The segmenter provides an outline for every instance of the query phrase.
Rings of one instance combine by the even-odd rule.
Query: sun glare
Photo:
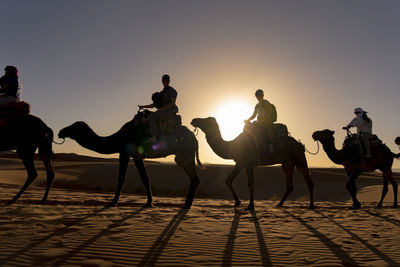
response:
[[[243,130],[244,124],[244,120],[249,118],[253,111],[253,107],[249,104],[245,102],[239,101],[232,101],[225,103],[217,109],[214,113],[215,118],[216,118],[219,125],[222,137],[227,140],[231,140],[240,134]]]

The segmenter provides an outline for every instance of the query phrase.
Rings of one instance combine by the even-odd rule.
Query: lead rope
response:
[[[59,143],[58,143],[53,140],[52,142],[58,145],[61,145],[65,143],[65,138],[63,138],[63,141]]]
[[[198,129],[196,126],[195,129],[193,131],[196,137],[198,134]]]
[[[307,152],[312,155],[317,155],[319,152],[320,147],[319,146],[319,141],[315,141],[317,142],[317,151],[314,153],[313,153],[308,150],[307,149],[305,146],[306,145],[303,145],[306,152]]]

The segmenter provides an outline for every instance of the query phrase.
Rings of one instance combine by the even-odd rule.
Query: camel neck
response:
[[[117,138],[118,132],[112,135],[104,137],[97,135],[94,131],[89,128],[86,132],[82,133],[76,140],[80,145],[90,150],[103,154],[109,154],[118,153],[119,151],[120,145],[119,138]]]
[[[212,127],[206,130],[206,139],[208,143],[212,149],[216,154],[222,158],[227,159],[232,159],[233,157],[231,151],[231,147],[232,141],[225,141],[222,137],[220,131],[218,127]]]
[[[343,162],[343,154],[342,150],[337,150],[334,143],[334,138],[332,141],[325,143],[322,144],[325,151],[330,159],[331,160],[336,164],[342,164]]]

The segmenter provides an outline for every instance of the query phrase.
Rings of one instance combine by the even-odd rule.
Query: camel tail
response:
[[[47,127],[46,134],[45,132],[44,140],[42,140],[42,144],[40,144],[39,149],[39,155],[42,157],[46,157],[50,159],[52,159],[54,155],[52,148],[52,144],[54,136],[52,129]]]
[[[196,146],[195,153],[196,161],[199,167],[202,168],[203,168],[203,166],[199,158],[199,148],[197,140],[196,141]]]

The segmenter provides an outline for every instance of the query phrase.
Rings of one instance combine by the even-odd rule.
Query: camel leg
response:
[[[309,208],[312,209],[314,209],[314,200],[313,193],[314,185],[311,179],[309,171],[307,166],[297,166],[297,170],[301,173],[304,178],[306,182],[308,187],[310,200],[310,204]]]
[[[255,187],[254,178],[254,169],[253,167],[250,167],[246,168],[246,171],[248,179],[248,185],[250,200],[249,198],[249,203],[247,209],[250,210],[254,210],[254,185]]]
[[[286,190],[283,197],[278,205],[279,207],[283,206],[284,203],[289,194],[293,191],[293,177],[294,169],[295,165],[290,163],[291,164],[285,164],[287,163],[283,164],[282,163],[282,168],[285,173],[286,177]]]
[[[145,205],[145,207],[151,207],[152,205],[152,194],[150,184],[149,177],[146,170],[144,165],[143,160],[134,160],[135,166],[136,166],[140,176],[142,182],[145,187],[147,196],[147,202]]]
[[[391,182],[393,190],[394,196],[394,202],[392,207],[395,208],[399,207],[398,206],[398,202],[397,198],[398,194],[398,186],[393,176],[392,170],[390,168],[387,172],[387,176],[389,181]]]
[[[30,155],[21,155],[19,152],[18,154],[21,158],[26,169],[28,174],[28,176],[25,183],[20,190],[13,199],[8,202],[8,204],[11,204],[16,202],[16,201],[28,187],[37,177],[37,172],[34,163],[34,152],[30,153],[28,154]]]
[[[349,192],[351,196],[353,201],[353,206],[351,207],[356,209],[361,207],[361,205],[356,196],[356,186],[355,181],[360,174],[362,172],[358,170],[353,170],[353,171],[349,177],[349,179],[347,183],[346,182],[346,187]]]
[[[377,208],[381,208],[382,206],[383,201],[388,191],[388,177],[387,172],[386,170],[382,172],[383,178],[383,186],[381,196],[381,198],[378,204],[377,203]]]
[[[183,208],[188,209],[190,209],[191,206],[193,201],[196,190],[200,183],[200,181],[198,177],[196,172],[195,165],[194,157],[189,160],[185,160],[177,156],[176,158],[175,156],[175,161],[179,167],[183,169],[190,179],[190,185],[189,189]]]
[[[111,207],[115,207],[116,206],[120,196],[121,191],[124,185],[126,177],[127,168],[129,161],[130,156],[129,155],[124,153],[120,153],[119,160],[119,166],[118,183],[116,192],[114,198],[110,204],[107,206]]]
[[[54,180],[55,175],[53,170],[51,158],[47,156],[41,156],[43,163],[44,163],[47,175],[47,181],[45,193],[40,203],[44,205],[47,200],[48,194],[52,184]]]
[[[235,204],[234,207],[236,207],[240,206],[241,202],[239,198],[234,189],[232,184],[234,180],[237,176],[241,170],[241,168],[236,164],[233,169],[231,173],[227,178],[225,182],[232,194],[235,200]]]

